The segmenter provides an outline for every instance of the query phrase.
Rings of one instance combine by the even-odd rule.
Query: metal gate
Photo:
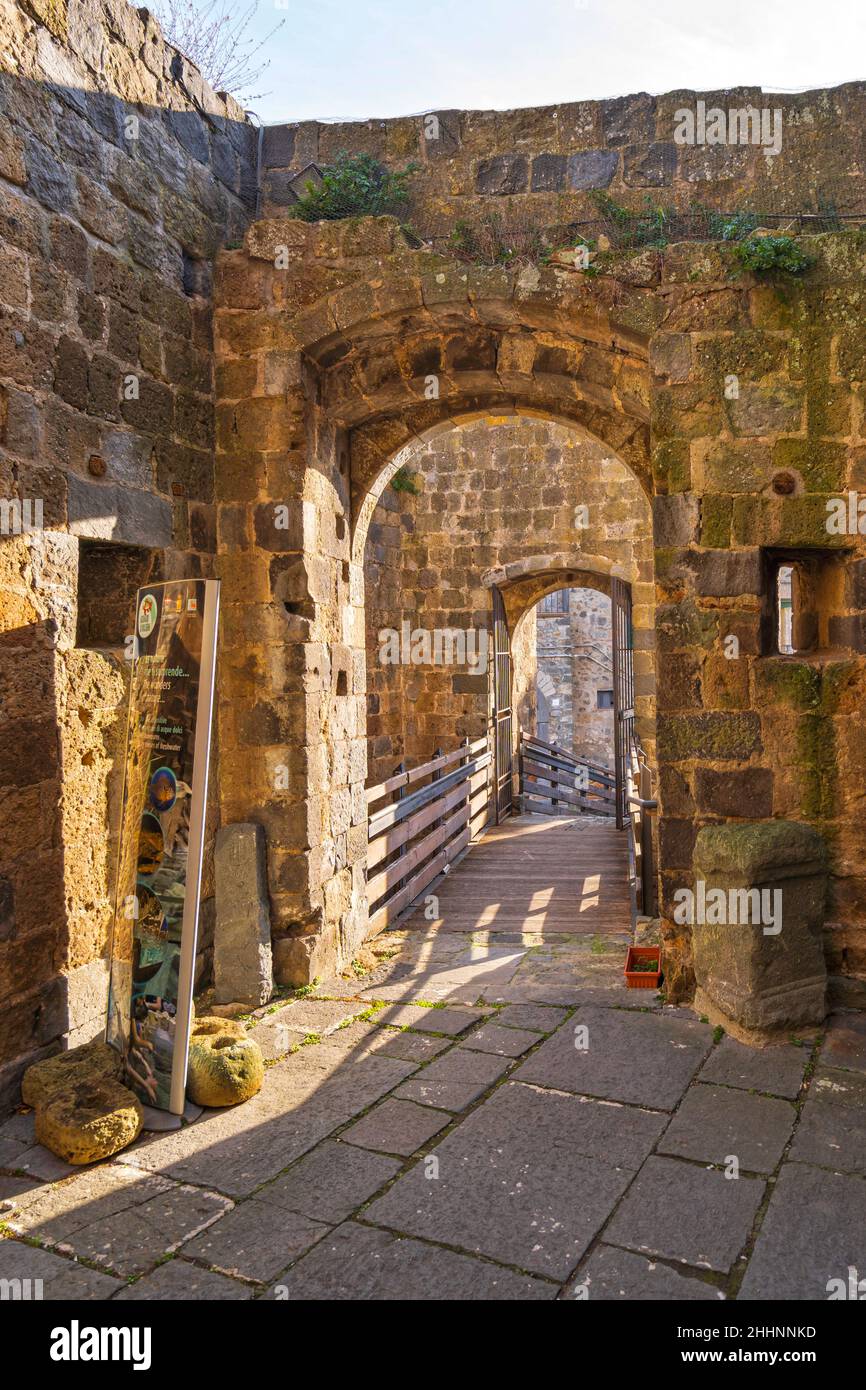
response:
[[[628,771],[634,732],[634,691],[632,601],[630,585],[615,576],[611,581],[612,638],[614,705],[615,802],[617,828],[624,829],[629,811],[628,802]]]
[[[494,757],[494,810],[496,824],[513,812],[513,758],[512,699],[512,654],[503,598],[497,586],[492,588],[493,606],[493,735]]]

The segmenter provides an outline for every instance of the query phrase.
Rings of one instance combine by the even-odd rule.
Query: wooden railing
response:
[[[367,888],[371,934],[386,928],[486,827],[491,815],[492,756],[486,736],[447,753],[437,753],[433,759],[407,771],[401,766],[392,777],[367,790],[368,822]]]
[[[613,771],[591,761],[578,758],[521,730],[519,763],[521,807],[526,811],[568,813],[592,813],[608,816],[615,816],[615,777]]]

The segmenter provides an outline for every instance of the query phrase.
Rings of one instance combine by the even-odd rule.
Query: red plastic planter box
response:
[[[661,948],[657,946],[629,946],[624,972],[628,988],[658,988],[661,977]],[[655,969],[636,970],[634,965],[638,962],[654,962]]]

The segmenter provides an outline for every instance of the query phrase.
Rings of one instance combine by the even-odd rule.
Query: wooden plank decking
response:
[[[579,817],[556,817],[526,814],[512,817],[490,830],[446,876],[428,890],[439,897],[439,918],[433,921],[425,918],[423,901],[402,926],[458,932],[486,931],[509,933],[600,933],[631,930],[627,835],[608,824],[588,824]]]

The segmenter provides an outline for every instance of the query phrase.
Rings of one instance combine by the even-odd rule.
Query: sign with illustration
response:
[[[138,591],[128,722],[124,793],[119,847],[107,1039],[123,1053],[127,1083],[145,1104],[181,1115],[184,1108],[202,863],[215,664],[219,582],[194,578],[153,584]]]

